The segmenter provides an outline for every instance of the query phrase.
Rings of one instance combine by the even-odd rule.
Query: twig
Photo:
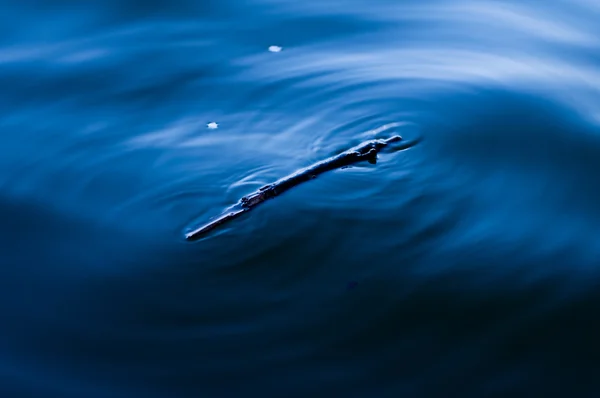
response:
[[[229,208],[229,210],[210,222],[186,234],[185,236],[187,240],[196,240],[219,226],[228,222],[238,217],[264,202],[281,194],[289,189],[309,180],[316,178],[319,174],[366,160],[373,164],[376,162],[376,157],[379,152],[390,144],[401,141],[402,137],[396,135],[386,139],[380,139],[368,141],[361,144],[342,153],[309,166],[283,178],[273,183],[263,186],[258,190],[240,199],[237,204]],[[401,147],[406,148],[408,144]]]

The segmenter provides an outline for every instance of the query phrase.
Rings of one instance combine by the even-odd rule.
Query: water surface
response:
[[[105,2],[80,3],[66,0],[47,3],[28,1],[7,5],[0,19],[0,217],[0,312],[0,393],[6,397],[237,397],[241,396],[462,397],[566,394],[581,397],[598,396],[598,272],[600,220],[600,59],[600,6],[591,0],[542,2],[437,0],[433,1],[333,0],[294,2],[290,0]],[[424,138],[418,145],[400,152],[380,154],[378,162],[330,172],[277,198],[197,243],[184,242],[183,233],[264,184],[372,138],[394,134]]]

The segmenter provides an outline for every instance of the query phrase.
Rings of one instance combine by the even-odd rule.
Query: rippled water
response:
[[[28,1],[6,5],[0,19],[0,215],[0,310],[0,392],[3,397],[214,397],[235,396],[470,397],[560,393],[579,397],[596,396],[600,298],[597,292],[600,221],[600,5],[591,0],[541,2],[437,0],[433,1],[329,0],[295,2],[287,0],[80,3],[64,0],[47,3]],[[397,133],[424,141],[402,152],[380,154],[377,165],[363,164],[327,173],[280,196],[196,243],[184,242],[183,233],[263,185],[369,139]],[[378,127],[395,126],[375,135]]]

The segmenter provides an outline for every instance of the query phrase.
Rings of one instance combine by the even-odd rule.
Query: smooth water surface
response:
[[[501,1],[281,0],[127,1],[79,2],[65,0],[50,2],[27,1],[6,3],[0,16],[0,249],[0,397],[386,397],[599,396],[597,365],[599,359],[600,161],[600,6],[593,0],[538,2]],[[280,196],[196,243],[185,242],[183,234],[259,187],[369,139],[393,135],[424,138],[419,144],[401,152],[380,154],[376,165],[366,163],[327,173]]]

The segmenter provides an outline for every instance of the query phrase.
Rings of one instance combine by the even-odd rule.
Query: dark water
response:
[[[438,0],[426,2],[369,0],[133,1],[76,2],[5,2],[0,18],[0,245],[0,397],[386,397],[599,396],[600,296],[598,286],[600,256],[600,6],[593,0],[539,2]],[[277,198],[200,242],[186,243],[181,234],[260,186],[373,137],[373,129],[391,125],[382,135],[423,136],[423,142],[402,152],[381,154],[376,165],[365,164],[328,173]],[[282,46],[281,52],[268,52],[271,45]]]

